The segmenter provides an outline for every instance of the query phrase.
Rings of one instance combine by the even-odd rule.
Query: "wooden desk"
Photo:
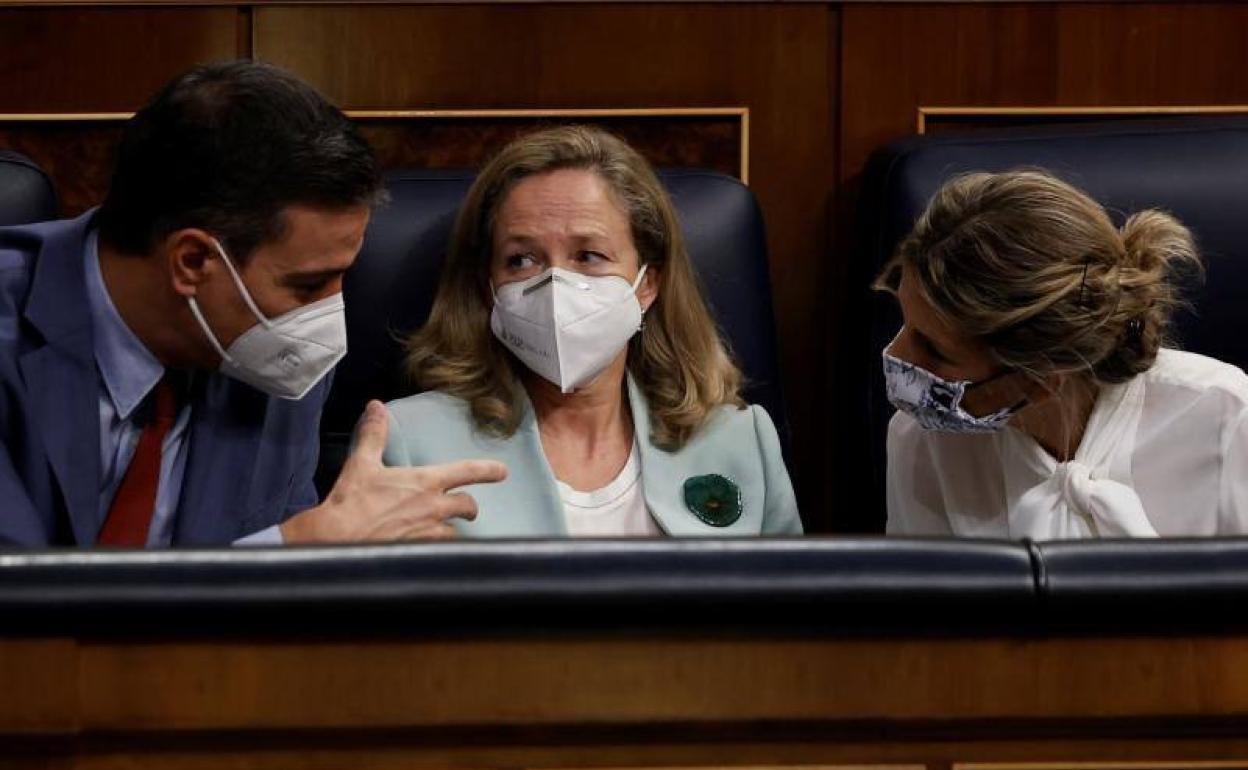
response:
[[[1070,763],[1103,762],[1105,768],[1197,768],[1196,760],[1231,762],[1217,767],[1248,768],[1248,638],[857,639],[749,638],[545,638],[534,637],[351,641],[171,641],[40,639],[0,641],[0,768],[44,758],[54,767],[347,767],[562,768],[589,767],[906,766],[947,769],[966,763],[1038,763],[1037,768],[1073,767]]]

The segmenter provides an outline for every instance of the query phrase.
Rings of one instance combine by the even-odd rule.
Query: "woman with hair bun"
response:
[[[1136,213],[1118,230],[1100,205],[1079,190],[1042,171],[1028,170],[994,174],[978,173],[955,178],[939,190],[876,283],[898,297],[905,326],[882,354],[889,399],[898,408],[888,432],[888,532],[893,533],[1048,539],[1231,534],[1248,531],[1248,377],[1234,365],[1167,347],[1168,322],[1180,299],[1176,284],[1184,274],[1200,273],[1202,267],[1189,231],[1170,215],[1153,209]]]

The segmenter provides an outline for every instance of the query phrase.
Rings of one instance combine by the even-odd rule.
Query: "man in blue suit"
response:
[[[372,208],[384,194],[374,156],[350,122],[312,88],[285,72],[262,64],[239,62],[199,67],[171,82],[126,125],[109,193],[102,207],[76,219],[0,229],[0,545],[137,546],[255,544],[445,537],[450,517],[475,517],[475,503],[455,487],[500,479],[506,472],[499,464],[472,462],[407,470],[381,467],[387,420],[379,404],[370,404],[360,424],[358,445],[328,499],[319,505],[312,480],[317,458],[319,420],[333,367],[346,351],[341,282],[359,250]]]

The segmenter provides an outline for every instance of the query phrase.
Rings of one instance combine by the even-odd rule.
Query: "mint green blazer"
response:
[[[672,536],[723,536],[798,535],[803,532],[790,479],[784,464],[776,429],[766,411],[757,405],[743,409],[721,406],[684,447],[675,452],[664,451],[650,443],[648,409],[644,396],[629,376],[628,392],[637,435],[644,496],[651,514],[666,533]],[[563,509],[554,478],[541,445],[536,418],[526,395],[522,400],[523,416],[517,432],[509,438],[492,437],[476,430],[467,402],[441,392],[427,392],[387,403],[389,434],[383,461],[388,466],[410,466],[443,463],[467,459],[493,459],[505,463],[510,473],[504,482],[464,487],[476,499],[480,513],[475,521],[453,520],[461,536],[481,538],[532,537],[567,537]],[[715,473],[731,481],[740,492],[741,512],[737,520],[724,524],[709,523],[694,513],[695,502],[686,503],[685,481]]]

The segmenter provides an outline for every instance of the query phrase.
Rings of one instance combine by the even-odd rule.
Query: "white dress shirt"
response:
[[[945,534],[974,537],[1052,539],[1099,537],[1201,536],[1248,533],[1248,376],[1235,367],[1198,354],[1162,349],[1153,367],[1128,382],[1102,388],[1074,458],[1060,463],[1028,435],[1011,426],[996,434],[955,434],[924,431],[908,414],[896,413],[888,427],[888,533],[902,535]]]

